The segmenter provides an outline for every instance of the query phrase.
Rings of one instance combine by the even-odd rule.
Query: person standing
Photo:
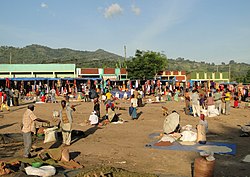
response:
[[[94,109],[95,113],[98,117],[99,119],[100,117],[100,105],[98,97],[93,99],[95,100],[93,101],[94,103]]]
[[[63,144],[69,146],[71,142],[71,138],[72,124],[73,120],[72,119],[72,111],[75,110],[71,107],[70,106],[68,102],[67,104],[65,100],[62,100],[61,103],[61,108],[59,116],[60,118],[60,123],[62,130]]]
[[[230,114],[230,103],[231,95],[229,89],[227,89],[225,95],[225,114],[228,115]]]
[[[14,106],[19,106],[19,92],[17,88],[14,90],[13,100],[14,98]]]
[[[197,94],[197,90],[193,90],[191,95],[191,99],[193,114],[193,115],[195,118],[197,114],[200,118],[200,108],[199,99],[199,95]]]
[[[222,95],[219,90],[220,89],[217,89],[215,94],[214,94],[215,108],[216,110],[217,108],[219,112],[219,116],[221,114],[222,102],[221,98],[222,100]]]
[[[49,124],[49,121],[38,118],[37,118],[33,112],[34,110],[34,105],[29,105],[28,108],[23,115],[22,124],[22,128],[24,144],[24,155],[22,155],[26,158],[30,158],[31,156],[30,152],[32,144],[32,133],[36,134],[35,125],[35,121],[41,122],[45,122]]]
[[[52,103],[56,103],[56,90],[54,89],[54,85],[50,91],[51,95],[51,101]]]
[[[209,117],[213,112],[213,111],[215,108],[214,98],[212,97],[212,93],[209,93],[209,96],[206,101],[207,105],[207,109],[208,115]]]
[[[137,100],[134,95],[131,95],[131,99],[130,102],[131,100],[131,105],[129,109],[129,113],[131,116],[133,120],[138,118],[137,115],[137,109],[138,103],[137,105]]]
[[[106,104],[108,101],[112,101],[110,100],[114,97],[113,96],[109,91],[109,89],[106,94]]]
[[[188,115],[190,114],[190,98],[189,89],[187,88],[184,95],[185,99],[185,114]]]

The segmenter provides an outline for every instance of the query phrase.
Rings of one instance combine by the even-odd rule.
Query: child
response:
[[[234,102],[234,108],[239,108],[239,101],[238,97],[235,97]]]
[[[133,103],[131,103],[131,106],[129,108],[129,114],[132,118],[133,120],[138,118],[137,117],[136,107],[133,106]]]
[[[93,111],[91,115],[89,117],[89,123],[92,125],[98,125],[99,119],[97,115],[96,116],[96,111]]]

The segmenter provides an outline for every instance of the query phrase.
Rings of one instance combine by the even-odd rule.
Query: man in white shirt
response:
[[[197,90],[193,90],[191,96],[191,100],[193,112],[193,116],[196,117],[198,115],[199,118],[200,116],[200,110],[199,99],[199,95],[197,94]]]

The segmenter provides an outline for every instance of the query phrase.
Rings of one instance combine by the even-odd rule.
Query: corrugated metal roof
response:
[[[62,72],[60,71],[69,72],[75,72],[75,64],[0,64],[0,71],[3,72],[49,72],[47,71],[56,72]]]

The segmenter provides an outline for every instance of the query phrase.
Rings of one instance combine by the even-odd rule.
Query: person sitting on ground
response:
[[[234,99],[234,108],[239,108],[240,107],[239,104],[239,100],[237,95]]]
[[[208,131],[208,124],[206,120],[205,119],[205,115],[203,114],[200,115],[200,120],[198,125],[197,126],[197,142],[200,144],[206,144],[206,134]]]
[[[41,102],[45,102],[46,101],[46,97],[45,94],[42,94],[41,97]]]
[[[7,103],[7,95],[4,91],[3,93],[3,101],[1,105],[1,106],[0,110],[1,108],[0,112],[3,112],[3,108],[6,108],[7,111],[10,111],[10,109]]]
[[[119,119],[115,112],[115,107],[114,103],[111,103],[113,102],[109,100],[106,105],[106,119],[108,119],[110,123],[111,122],[117,122]]]
[[[96,111],[93,111],[91,115],[89,117],[89,123],[92,125],[98,125],[99,121],[99,119],[97,115],[96,116]]]
[[[206,132],[207,134],[208,130],[208,123],[206,119],[205,121],[205,116],[206,115],[202,114],[201,113],[200,118],[199,124],[204,125]]]

